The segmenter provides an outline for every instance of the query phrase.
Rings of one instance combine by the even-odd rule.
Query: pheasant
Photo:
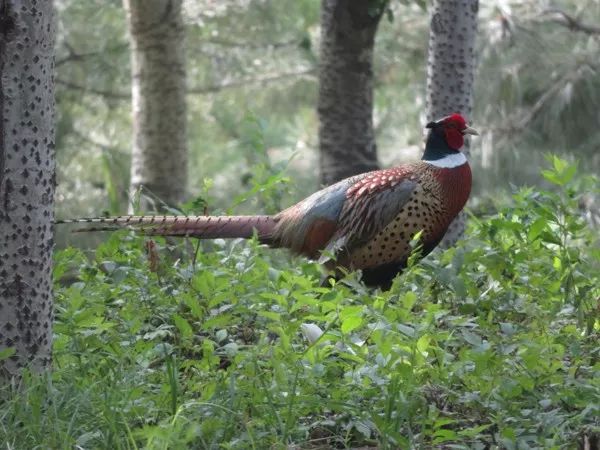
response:
[[[362,270],[362,278],[365,285],[389,288],[394,277],[406,267],[407,260],[411,253],[411,239],[421,231],[422,257],[431,252],[443,237],[449,225],[465,205],[471,191],[471,171],[465,155],[460,152],[466,134],[478,134],[460,114],[456,113],[425,125],[429,129],[424,153],[421,161],[352,176],[323,189],[275,215],[233,216],[124,216],[67,220],[59,223],[86,223],[97,224],[78,231],[101,231],[122,228],[131,228],[150,236],[187,236],[203,239],[226,238],[251,238],[255,233],[259,241],[270,246],[288,248],[293,252],[322,262],[328,270]]]

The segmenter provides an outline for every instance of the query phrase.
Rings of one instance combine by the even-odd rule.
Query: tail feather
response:
[[[101,218],[83,218],[57,221],[56,224],[91,224],[73,231],[78,232],[113,231],[122,228],[128,228],[150,236],[187,236],[203,239],[226,238],[249,238],[253,236],[255,229],[260,241],[269,242],[278,219],[272,216],[261,215],[263,216],[120,216]]]

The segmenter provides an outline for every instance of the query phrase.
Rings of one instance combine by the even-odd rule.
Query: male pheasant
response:
[[[95,231],[129,227],[151,236],[189,236],[203,239],[226,238],[251,238],[255,233],[260,241],[273,247],[286,247],[297,253],[323,262],[330,271],[340,267],[350,270],[362,270],[362,278],[366,285],[388,288],[395,276],[405,267],[411,252],[410,241],[421,230],[422,257],[431,252],[443,237],[449,225],[465,205],[471,191],[471,171],[465,155],[459,151],[464,143],[464,134],[477,134],[460,114],[456,113],[426,125],[429,130],[422,161],[386,169],[368,172],[345,179],[319,191],[276,215],[238,216],[125,216],[68,220],[60,223],[80,222],[100,224],[80,231]]]

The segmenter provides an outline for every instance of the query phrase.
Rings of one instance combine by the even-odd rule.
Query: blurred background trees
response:
[[[277,201],[283,206],[318,188],[317,64],[321,42],[319,0],[183,1],[187,73],[189,172],[188,193],[205,198],[211,211],[225,210],[235,202],[238,213],[265,205],[260,190],[242,198],[236,198],[278,173],[295,182],[272,187],[282,196]],[[597,72],[600,1],[504,1],[480,3],[476,50],[477,58],[472,119],[484,136],[473,142],[471,159],[475,172],[473,207],[510,189],[510,184],[537,184],[544,154],[551,152],[582,160],[584,170],[595,172],[600,166],[598,119],[599,78]],[[59,118],[57,141],[59,164],[58,211],[59,217],[120,213],[127,210],[131,147],[130,72],[126,17],[120,0],[58,0],[59,28],[57,47],[57,91]],[[374,65],[373,128],[382,167],[420,157],[426,110],[426,66],[429,17],[425,2],[392,0],[384,13],[375,38]]]
[[[188,154],[187,140],[186,79],[184,41],[185,32],[182,14],[182,0],[123,0],[127,14],[131,53],[131,77],[133,138],[131,168],[130,195],[139,190],[141,210],[164,210],[163,205],[175,206],[184,201],[187,188]]]
[[[318,114],[319,122],[319,132],[320,178],[323,185],[328,185],[353,175],[377,169],[377,150],[373,125],[373,54],[375,37],[380,20],[389,3],[385,0],[373,0],[357,2],[350,0],[323,0],[321,4]]]

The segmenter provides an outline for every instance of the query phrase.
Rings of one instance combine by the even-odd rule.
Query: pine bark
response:
[[[53,234],[52,228],[55,179],[54,146],[54,30],[53,4],[51,0],[2,0],[0,4],[0,352],[12,349],[14,354],[0,362],[0,378],[18,376],[23,366],[39,372],[51,364],[52,314],[53,307],[51,274],[52,266]]]
[[[433,0],[430,12],[430,29],[427,68],[427,93],[426,97],[427,113],[427,121],[436,120],[454,112],[459,112],[471,120],[475,66],[475,42],[477,31],[477,17],[479,6],[478,0]],[[463,236],[466,225],[466,215],[462,211],[450,226],[440,245],[444,248],[451,246]],[[466,139],[463,151],[469,156],[469,139]]]
[[[182,0],[123,0],[127,12],[131,50],[133,130],[133,138],[130,188],[132,193],[138,190],[141,184],[149,196],[141,198],[153,198],[160,201],[154,202],[155,209],[162,209],[160,202],[172,206],[184,201],[187,185],[188,156],[186,123],[186,77],[184,43],[184,27],[182,15]],[[143,209],[150,209],[152,204],[145,200],[139,205]]]
[[[378,168],[376,145],[373,126],[373,51],[375,36],[386,2],[379,0],[322,0],[321,13],[321,33],[318,110],[320,123],[319,132],[321,183],[328,185],[347,177]]]

